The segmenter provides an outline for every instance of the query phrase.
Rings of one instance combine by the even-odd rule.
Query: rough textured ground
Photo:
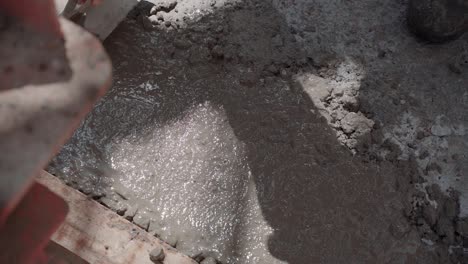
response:
[[[405,22],[405,1],[332,1],[328,0],[222,1],[185,0],[177,2],[141,3],[105,42],[115,66],[113,88],[101,101],[51,165],[50,170],[64,180],[199,260],[211,256],[224,263],[466,263],[468,242],[468,204],[466,113],[468,107],[466,38],[445,45],[431,45],[418,41],[408,32]]]

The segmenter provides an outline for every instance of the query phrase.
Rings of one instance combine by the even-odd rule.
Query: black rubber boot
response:
[[[419,37],[427,41],[435,43],[439,43],[455,39],[460,36],[468,30],[468,0],[409,0],[408,15],[408,24],[412,32]]]

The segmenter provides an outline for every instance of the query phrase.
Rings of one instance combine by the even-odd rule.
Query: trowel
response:
[[[126,16],[138,2],[138,0],[54,0],[56,8],[57,14],[65,17],[69,19],[80,17],[80,19],[75,21],[87,30],[95,35],[100,39],[103,40],[108,37],[111,33]]]

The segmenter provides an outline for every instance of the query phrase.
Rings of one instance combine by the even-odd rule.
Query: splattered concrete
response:
[[[445,45],[429,45],[414,38],[405,27],[405,1],[332,1],[328,0],[300,1],[187,1],[142,2],[105,42],[115,67],[113,88],[98,104],[48,169],[71,185],[98,199],[104,204],[198,260],[214,258],[222,263],[465,263],[468,242],[468,206],[466,113],[468,104],[465,38]]]

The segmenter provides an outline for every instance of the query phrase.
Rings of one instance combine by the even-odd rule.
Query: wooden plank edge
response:
[[[169,245],[128,221],[107,208],[76,190],[64,184],[57,178],[44,171],[35,180],[42,184],[61,197],[66,201],[69,207],[69,212],[65,221],[56,233],[52,236],[52,240],[80,257],[89,263],[98,264],[127,264],[131,263],[146,264],[154,264],[149,258],[149,254],[153,249],[161,247],[164,251],[165,255],[165,259],[160,263],[169,264],[195,264],[196,262],[187,256],[182,254]]]

